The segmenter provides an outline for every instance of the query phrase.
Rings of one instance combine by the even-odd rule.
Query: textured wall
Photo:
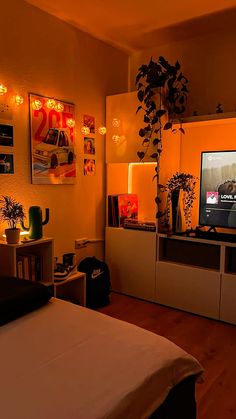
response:
[[[128,58],[125,54],[105,44],[20,0],[10,0],[1,5],[1,24],[0,28],[1,40],[0,69],[0,81],[9,87],[9,95],[17,91],[25,97],[25,102],[21,107],[13,109],[15,171],[14,175],[0,175],[0,194],[9,194],[22,202],[26,210],[32,205],[39,205],[43,208],[50,207],[50,223],[44,227],[44,235],[55,238],[55,252],[59,257],[61,253],[73,251],[74,241],[78,237],[99,238],[104,237],[105,207],[105,197],[104,183],[105,138],[96,133],[95,139],[96,143],[96,176],[83,176],[83,143],[79,128],[82,123],[83,114],[95,115],[97,127],[105,122],[105,95],[119,93],[127,90],[127,80]],[[29,120],[29,112],[27,100],[28,91],[75,103],[77,128],[76,142],[77,152],[77,183],[73,185],[31,185]],[[5,225],[0,224],[0,230],[4,231]]]

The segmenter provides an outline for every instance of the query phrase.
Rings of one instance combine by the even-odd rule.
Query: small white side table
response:
[[[63,297],[68,298],[71,302],[78,303],[83,306],[86,306],[86,274],[78,271],[74,273],[73,273],[67,278],[63,280],[56,282],[54,277],[54,297],[58,298]]]

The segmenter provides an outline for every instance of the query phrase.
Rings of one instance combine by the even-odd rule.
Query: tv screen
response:
[[[199,220],[199,224],[207,226],[236,228],[236,150],[232,151],[212,151],[202,152],[201,159],[200,192]]]

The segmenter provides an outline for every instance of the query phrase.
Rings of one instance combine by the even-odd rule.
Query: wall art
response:
[[[95,117],[90,115],[85,115],[84,114],[83,119],[84,126],[88,127],[90,129],[90,133],[95,133]]]
[[[84,137],[84,154],[95,154],[95,139],[93,138],[88,137]]]
[[[74,124],[75,118],[75,105],[64,101],[54,99],[31,93],[29,94],[30,116],[31,144],[32,184],[71,184],[75,183],[76,175],[76,161]]]
[[[3,153],[0,149],[0,174],[14,174],[14,157],[12,153]]]
[[[86,176],[91,175],[95,175],[95,160],[93,159],[84,159],[84,175]]]

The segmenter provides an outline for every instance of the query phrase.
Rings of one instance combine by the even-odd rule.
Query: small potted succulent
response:
[[[15,244],[19,242],[20,238],[20,230],[17,226],[18,223],[22,222],[25,216],[24,212],[23,205],[18,202],[13,198],[9,196],[5,196],[3,195],[0,201],[0,219],[7,222],[9,227],[5,231],[7,243],[11,244]]]

